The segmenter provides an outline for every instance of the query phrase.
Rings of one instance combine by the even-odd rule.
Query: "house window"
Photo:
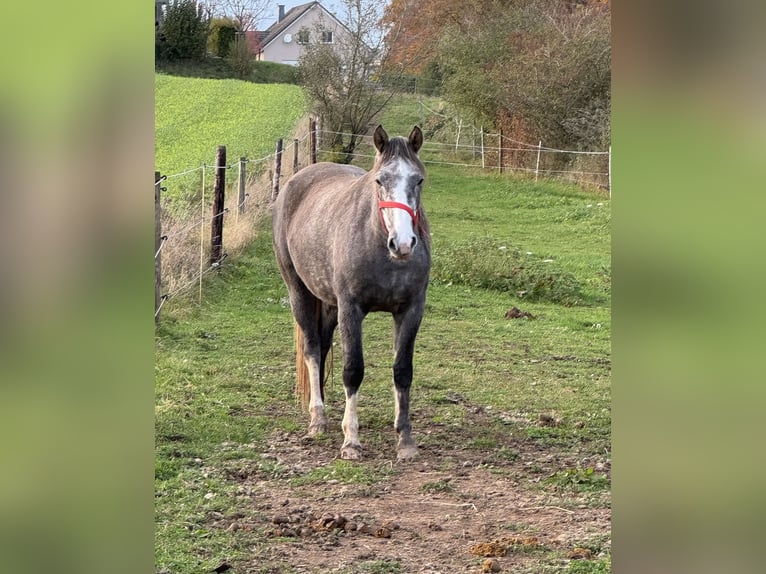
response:
[[[321,42],[325,44],[332,44],[333,42],[333,32],[331,31],[322,31],[321,36]]]
[[[296,40],[298,44],[308,44],[309,42],[309,30],[305,29],[301,29],[298,33],[297,35],[297,39]]]

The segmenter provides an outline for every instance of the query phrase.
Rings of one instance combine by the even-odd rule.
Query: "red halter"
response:
[[[409,205],[403,203],[391,201],[383,201],[378,198],[378,210],[382,225],[387,232],[389,231],[382,213],[382,210],[386,208],[394,208],[401,209],[407,212],[412,219],[414,228],[417,229],[419,218],[419,209],[416,213]]]

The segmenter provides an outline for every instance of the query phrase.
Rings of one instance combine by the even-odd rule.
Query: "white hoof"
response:
[[[341,459],[348,460],[360,460],[362,457],[362,450],[361,445],[358,444],[354,445],[347,445],[342,447],[341,452]]]
[[[418,451],[417,447],[413,445],[414,446],[407,446],[398,448],[397,453],[397,460],[402,461],[409,461],[414,459],[418,457]]]

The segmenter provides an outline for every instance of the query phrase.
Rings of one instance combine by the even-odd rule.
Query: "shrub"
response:
[[[285,64],[263,61],[256,61],[251,79],[255,83],[277,83],[298,85],[298,71],[297,67]]]
[[[225,59],[239,79],[247,79],[253,71],[254,67],[254,57],[245,38],[232,41],[229,48],[229,55]]]
[[[208,22],[203,9],[195,0],[177,0],[168,6],[158,37],[158,57],[171,60],[185,59],[190,60],[199,60],[205,57],[209,29]]]
[[[518,297],[535,301],[549,301],[569,306],[581,303],[583,298],[581,285],[572,274],[564,271],[553,261],[529,254],[509,245],[504,245],[491,238],[484,238],[443,245],[434,251],[439,254],[434,259],[431,275],[435,281],[459,284],[511,293]]]
[[[216,18],[211,20],[207,46],[209,53],[222,58],[226,58],[229,55],[232,42],[234,42],[237,32],[237,27],[231,19],[227,18]]]

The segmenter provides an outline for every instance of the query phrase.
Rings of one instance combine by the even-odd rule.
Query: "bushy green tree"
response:
[[[207,44],[208,52],[221,58],[225,58],[229,55],[232,44],[235,40],[238,30],[234,22],[229,18],[214,18],[210,20],[209,29],[209,34]]]
[[[170,60],[199,60],[204,58],[206,51],[209,28],[209,19],[203,7],[194,0],[175,0],[168,5],[166,13],[160,28],[158,57]]]

